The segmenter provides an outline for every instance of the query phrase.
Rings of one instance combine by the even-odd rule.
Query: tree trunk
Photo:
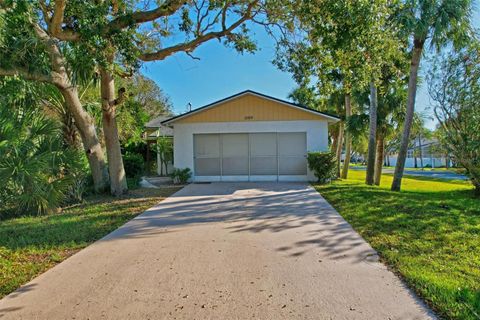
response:
[[[343,147],[344,129],[344,125],[342,121],[341,120],[338,124],[338,128],[339,128],[338,132],[338,136],[337,140],[338,140],[336,151],[337,169],[337,177],[340,177],[341,165],[341,155]]]
[[[384,137],[381,133],[377,136],[376,147],[376,157],[375,161],[374,180],[374,184],[378,186],[379,184],[380,186],[382,170],[384,158]]]
[[[341,175],[342,180],[343,179],[347,179],[348,175],[348,171],[350,162],[351,154],[351,134],[347,131],[349,130],[345,130],[345,158],[343,168]],[[351,99],[350,94],[346,94],[345,97],[345,104],[346,120],[347,122],[352,113],[351,108]]]
[[[64,98],[69,111],[71,112],[75,121],[75,125],[79,132],[87,157],[93,179],[95,192],[103,192],[109,179],[105,169],[105,163],[103,151],[100,144],[97,136],[93,119],[84,109],[80,101],[77,88],[70,80],[66,61],[58,45],[58,42],[53,39],[39,26],[35,24],[33,30],[37,36],[38,40],[44,44],[49,56],[52,68],[55,73],[49,81],[58,88]]]
[[[102,117],[103,123],[103,130],[107,155],[110,178],[110,185],[112,195],[118,196],[124,193],[128,190],[125,172],[123,164],[120,144],[118,134],[118,130],[116,120],[116,109],[117,101],[115,98],[115,88],[113,76],[110,72],[103,68],[100,70],[101,80]]]
[[[417,87],[417,81],[419,66],[423,50],[424,43],[425,39],[414,39],[414,44],[411,61],[408,88],[408,95],[407,108],[403,132],[402,139],[395,169],[394,176],[391,188],[392,191],[400,191],[408,148],[410,137],[410,133],[414,115],[416,91]]]
[[[70,111],[66,108],[68,108],[63,102],[64,108],[64,109],[61,114],[61,115],[63,138],[65,144],[72,147],[78,147],[77,130],[75,126],[75,122],[73,117]]]
[[[330,152],[334,153],[335,151],[336,153],[338,142],[338,135],[339,125],[338,125],[333,128],[336,128],[332,130],[332,142]]]
[[[419,143],[419,155],[421,168],[423,171],[423,154],[421,140],[421,135],[420,133],[418,137]]]
[[[57,86],[64,98],[69,111],[70,111],[75,121],[75,124],[81,137],[84,149],[86,153],[93,179],[94,185],[95,192],[103,192],[107,186],[108,180],[108,176],[106,170],[104,155],[103,151],[98,139],[93,119],[83,108],[79,98],[77,88],[74,86],[70,85],[68,86]]]
[[[370,84],[370,99],[369,122],[369,130],[368,153],[367,160],[366,183],[367,185],[371,185],[374,183],[375,165],[375,150],[377,126],[377,89],[373,81]]]

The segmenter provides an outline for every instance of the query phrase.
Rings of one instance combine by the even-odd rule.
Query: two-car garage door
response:
[[[294,132],[282,133],[239,133],[217,134],[194,134],[194,172],[197,180],[209,180],[208,178],[219,178],[223,180],[259,180],[296,179],[300,180],[306,178],[307,171],[306,154],[306,132]]]

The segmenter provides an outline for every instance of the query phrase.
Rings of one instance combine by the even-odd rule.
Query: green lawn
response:
[[[366,240],[379,252],[383,260],[394,270],[401,275],[412,288],[427,301],[436,312],[446,318],[455,319],[480,319],[480,199],[473,197],[472,188],[468,182],[443,180],[409,176],[403,179],[401,193],[394,193],[389,190],[392,179],[391,175],[383,175],[381,187],[369,187],[364,184],[365,172],[350,170],[348,180],[337,181],[330,185],[314,186]]]
[[[115,198],[108,196],[94,196],[87,198],[83,204],[65,208],[62,213],[43,216],[15,218],[0,222],[0,298],[14,290],[91,243],[99,239],[150,207],[154,205],[179,189],[177,187],[165,189],[137,189],[132,191],[126,196]]]

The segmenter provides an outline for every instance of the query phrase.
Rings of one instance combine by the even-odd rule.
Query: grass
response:
[[[371,187],[364,184],[365,172],[350,170],[348,180],[337,181],[329,185],[314,185],[317,189],[340,213],[380,254],[384,262],[404,278],[408,285],[416,291],[440,316],[450,319],[480,319],[480,199],[474,197],[471,185],[464,181],[451,181],[408,176],[403,179],[401,194],[389,191],[392,180],[392,175],[383,175],[381,187]]]
[[[103,195],[92,196],[86,199],[83,204],[67,207],[61,213],[42,216],[35,216],[15,218],[0,222],[0,298],[6,295],[93,242],[99,239],[150,207],[154,205],[179,189],[177,188],[166,188],[164,189],[138,189],[130,191],[128,195],[119,198]]]

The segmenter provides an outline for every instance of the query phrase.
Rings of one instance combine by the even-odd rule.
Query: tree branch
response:
[[[43,16],[43,18],[48,28],[48,31],[50,35],[60,40],[73,41],[78,41],[81,35],[72,30],[64,30],[62,27],[64,19],[64,15],[66,7],[66,0],[56,0],[55,5],[53,9],[42,0],[39,3]],[[49,14],[52,10],[54,12]]]
[[[0,68],[0,76],[18,76],[23,78],[27,80],[30,80],[50,83],[54,84],[54,80],[52,76],[42,74],[34,72],[29,71],[25,68],[21,67],[16,67],[13,69],[6,69]]]
[[[171,46],[152,53],[144,53],[140,54],[139,59],[145,61],[151,61],[162,60],[171,55],[177,52],[184,52],[189,53],[205,42],[216,38],[218,39],[232,33],[232,31],[248,20],[252,18],[252,10],[254,6],[258,1],[254,1],[248,5],[247,9],[244,15],[239,19],[227,28],[223,27],[221,31],[211,32],[201,35],[190,41]]]
[[[130,14],[125,15],[118,17],[110,22],[107,26],[103,33],[107,34],[115,30],[122,29],[127,27],[131,25],[148,22],[152,21],[158,18],[168,16],[174,13],[188,1],[185,0],[168,0],[163,4],[155,9],[147,11],[137,11]]]
[[[66,5],[66,1],[64,0],[56,0],[55,3],[54,11],[53,15],[51,19],[51,23],[50,25],[52,34],[54,35],[62,32],[62,27]]]

